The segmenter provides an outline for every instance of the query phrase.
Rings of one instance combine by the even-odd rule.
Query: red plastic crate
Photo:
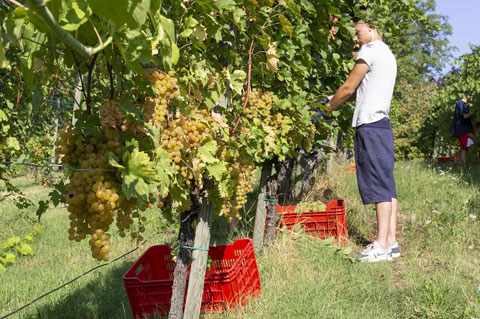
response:
[[[440,164],[452,162],[456,162],[457,160],[457,156],[452,156],[454,157],[441,157],[437,158],[437,163]]]
[[[221,312],[238,304],[244,304],[249,296],[261,293],[261,285],[253,247],[252,239],[238,239],[231,245],[211,246],[208,253],[213,262],[212,266],[207,270],[206,274],[202,300],[202,311],[211,312]],[[170,308],[170,301],[172,293],[174,267],[176,263],[172,260],[171,249],[168,245],[158,245],[148,248],[127,272],[123,276],[125,286],[134,318],[149,318],[154,315],[167,315]],[[188,286],[189,273],[186,280]]]
[[[290,230],[295,228],[295,226],[299,224],[304,229],[306,233],[319,238],[335,237],[341,241],[345,242],[348,236],[346,225],[345,206],[343,200],[331,200],[326,205],[326,211],[318,212],[308,212],[298,213],[294,212],[296,206],[281,206],[277,204],[277,215],[280,217],[278,222],[280,227],[286,227]]]

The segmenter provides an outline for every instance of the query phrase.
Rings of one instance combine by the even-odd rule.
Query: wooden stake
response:
[[[263,247],[265,229],[266,209],[266,202],[265,200],[267,196],[266,189],[267,181],[271,175],[272,169],[272,162],[268,160],[263,163],[261,172],[260,189],[257,202],[256,211],[254,230],[253,235],[253,243],[256,256],[262,251]]]
[[[208,202],[206,192],[204,192],[199,212],[195,235],[194,246],[192,257],[192,263],[188,286],[187,297],[185,306],[184,319],[197,319],[200,315],[201,306],[208,255],[208,250],[202,250],[209,248],[210,240],[210,232],[212,209],[212,205]]]

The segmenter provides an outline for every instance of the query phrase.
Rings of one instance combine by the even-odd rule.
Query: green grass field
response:
[[[398,162],[395,171],[400,207],[398,237],[403,257],[394,261],[374,264],[353,262],[334,246],[312,238],[302,233],[279,232],[275,244],[257,258],[262,284],[262,295],[252,300],[244,307],[238,307],[225,314],[205,314],[205,318],[451,318],[480,318],[480,211],[479,186],[480,170],[476,167],[464,172],[454,167],[430,166],[421,162]],[[21,257],[4,272],[0,272],[0,317],[99,264],[91,258],[87,244],[67,241],[68,213],[63,209],[50,209],[41,219],[42,230],[32,244],[36,256]],[[141,253],[135,252],[128,257],[95,271],[32,305],[10,318],[132,318],[121,276]],[[375,228],[375,213],[372,206],[362,206],[357,189],[355,175],[345,171],[345,167],[336,167],[332,176],[322,178],[311,197],[319,194],[327,187],[332,189],[336,197],[345,199],[350,245],[356,251],[361,249],[362,244],[373,239]],[[2,202],[0,242],[14,235],[21,236],[31,233],[36,222],[34,210],[20,214],[9,203]],[[24,177],[14,180],[33,201],[47,197],[48,190],[36,185],[31,178]],[[135,243],[114,236],[112,259],[135,247]],[[165,243],[175,238],[175,233],[154,236],[146,245]],[[157,221],[148,225],[147,236],[161,228]]]

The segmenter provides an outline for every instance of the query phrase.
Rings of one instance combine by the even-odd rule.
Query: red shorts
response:
[[[469,147],[473,145],[475,142],[473,138],[473,134],[471,133],[459,136],[458,137],[460,142],[460,146],[461,150],[465,150]]]

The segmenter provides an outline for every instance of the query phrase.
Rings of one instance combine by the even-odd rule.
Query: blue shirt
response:
[[[473,131],[472,123],[471,119],[464,119],[463,115],[470,113],[467,103],[462,100],[458,100],[456,104],[454,115],[452,135],[455,136],[459,136],[474,132]]]

